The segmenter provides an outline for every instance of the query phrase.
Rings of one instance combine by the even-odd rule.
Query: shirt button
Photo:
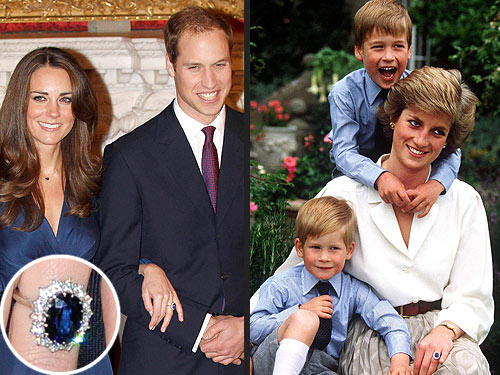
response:
[[[228,276],[227,274],[223,272],[220,276],[222,280],[226,280]]]

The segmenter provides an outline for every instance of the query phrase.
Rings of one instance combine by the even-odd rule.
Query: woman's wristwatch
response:
[[[456,340],[458,337],[458,331],[456,327],[448,322],[443,322],[439,324],[439,326],[443,326],[449,329],[453,332],[454,335],[453,340]]]

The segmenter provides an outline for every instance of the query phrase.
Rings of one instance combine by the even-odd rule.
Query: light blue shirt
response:
[[[328,97],[332,124],[332,131],[328,134],[333,143],[331,153],[335,161],[337,169],[347,176],[367,186],[374,187],[376,179],[386,170],[365,156],[374,151],[375,145],[375,131],[377,123],[376,109],[385,100],[381,94],[382,88],[372,81],[365,69],[363,68],[349,74],[334,85]],[[439,157],[433,164],[433,174],[429,177],[438,181],[445,187],[445,192],[449,190],[453,180],[457,178],[461,159],[461,152],[459,148],[455,153]],[[402,76],[403,79],[411,73],[406,69]]]
[[[387,345],[390,358],[397,353],[407,353],[411,358],[410,343],[410,335],[404,319],[399,316],[389,302],[379,299],[374,293],[369,286],[345,273],[341,272],[327,281],[331,283],[330,295],[333,299],[333,307],[331,340],[325,350],[329,354],[336,359],[338,359],[347,336],[347,328],[354,314],[359,314],[368,326],[379,333],[384,339]],[[273,330],[277,328],[292,314],[299,309],[297,307],[320,295],[315,286],[319,280],[307,271],[302,263],[271,277],[261,286],[259,300],[250,317],[250,338],[253,343],[260,344]]]

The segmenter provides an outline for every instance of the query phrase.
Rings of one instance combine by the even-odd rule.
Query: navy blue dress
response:
[[[64,201],[56,239],[50,225],[45,218],[39,228],[32,232],[17,231],[7,228],[0,231],[0,291],[3,291],[10,280],[18,270],[31,261],[47,255],[64,254],[76,256],[89,261],[93,259],[98,244],[99,230],[96,218],[92,217],[82,219],[73,215],[63,216],[70,209]],[[0,365],[2,374],[28,375],[39,374],[26,366],[13,355],[4,340],[0,330]],[[89,375],[113,375],[109,359],[106,355],[102,360],[89,370],[79,373]],[[20,216],[14,224],[18,225],[23,222]]]

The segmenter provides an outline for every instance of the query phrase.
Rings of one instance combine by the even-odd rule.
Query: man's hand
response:
[[[376,184],[380,196],[385,203],[391,204],[395,205],[399,207],[404,207],[410,204],[410,199],[402,182],[395,176],[389,172],[384,172],[376,179]]]
[[[215,362],[227,365],[232,363],[237,365],[241,364],[244,352],[244,317],[222,316],[216,317],[211,317],[209,323],[200,343],[200,348],[205,354],[207,358],[211,358]]]
[[[183,312],[181,303],[176,292],[162,268],[154,264],[141,264],[138,271],[145,276],[142,284],[142,297],[145,308],[151,316],[151,320],[149,324],[149,329],[154,330],[158,323],[163,319],[163,323],[160,330],[164,332],[169,324],[174,312],[170,304],[175,303],[179,321],[183,322]]]
[[[330,295],[322,295],[321,296],[313,298],[300,306],[300,309],[308,310],[316,314],[319,318],[330,319],[333,313],[333,305],[332,307],[333,299]]]
[[[403,213],[404,212],[416,213],[422,211],[418,216],[418,218],[422,218],[426,216],[441,193],[444,191],[444,187],[441,183],[436,180],[431,179],[425,183],[420,185],[414,189],[407,190],[407,193],[411,200],[411,202],[402,208]]]

